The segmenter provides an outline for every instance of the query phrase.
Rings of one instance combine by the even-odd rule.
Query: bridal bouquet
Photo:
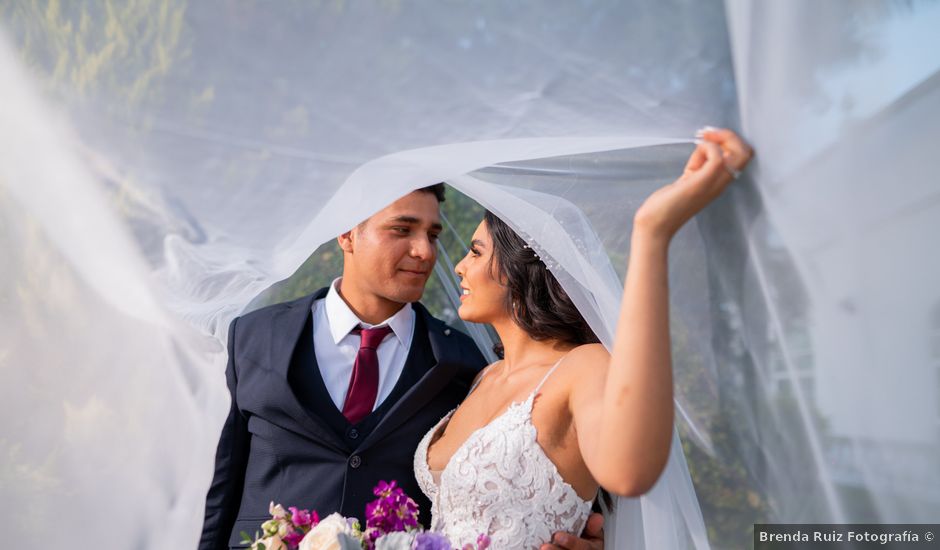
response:
[[[417,520],[419,511],[416,504],[393,480],[390,484],[382,481],[372,490],[377,499],[368,504],[365,511],[366,527],[364,531],[357,518],[346,518],[336,512],[321,520],[316,512],[290,507],[286,509],[279,504],[271,503],[269,509],[272,518],[261,525],[262,533],[256,533],[254,540],[245,532],[241,533],[244,542],[251,545],[251,550],[449,550],[454,548],[447,538],[438,533],[423,530]],[[486,550],[490,541],[486,535],[481,534],[474,545],[466,545],[460,550]]]

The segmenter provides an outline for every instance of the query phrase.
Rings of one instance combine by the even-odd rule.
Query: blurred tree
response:
[[[61,2],[57,0],[20,0],[0,5],[0,19],[13,34],[23,60],[48,78],[44,80],[48,87],[85,97],[104,95],[111,100],[119,98],[131,105],[160,95],[162,78],[170,71],[175,60],[186,55],[186,44],[182,41],[186,0],[139,0],[92,2]]]

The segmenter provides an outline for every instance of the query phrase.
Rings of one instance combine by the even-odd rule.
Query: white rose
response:
[[[416,534],[407,532],[393,532],[379,537],[375,542],[375,550],[411,550]]]
[[[351,533],[351,530],[345,518],[337,513],[333,513],[322,520],[312,529],[303,538],[299,545],[298,550],[342,550],[337,536],[342,533]]]

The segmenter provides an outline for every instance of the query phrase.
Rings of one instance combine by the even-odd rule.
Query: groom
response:
[[[436,239],[441,230],[439,205],[444,199],[444,185],[439,184],[409,193],[338,238],[344,260],[342,277],[310,296],[257,310],[234,320],[229,328],[227,382],[233,399],[218,445],[214,478],[208,493],[200,550],[217,550],[241,547],[239,532],[255,533],[268,514],[269,501],[316,510],[322,517],[336,511],[347,517],[362,517],[366,503],[374,499],[372,488],[381,480],[394,480],[420,505],[422,523],[428,526],[430,505],[414,479],[413,458],[418,442],[435,423],[462,400],[485,360],[471,339],[432,316],[419,302],[437,257]],[[592,517],[589,539],[559,533],[550,548],[586,549],[601,545],[599,519]]]

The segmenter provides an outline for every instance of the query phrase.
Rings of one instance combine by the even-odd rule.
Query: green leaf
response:
[[[240,533],[241,539],[243,543],[247,543],[250,544],[254,541],[253,540],[248,534],[246,531],[242,530]]]

